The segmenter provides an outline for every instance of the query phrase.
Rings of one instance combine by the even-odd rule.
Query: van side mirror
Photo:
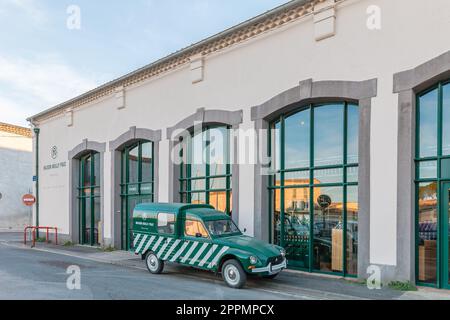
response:
[[[244,228],[243,231],[245,234],[247,232],[247,228]]]

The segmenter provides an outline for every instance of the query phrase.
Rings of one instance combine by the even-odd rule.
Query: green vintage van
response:
[[[160,274],[163,270],[165,262],[176,263],[221,274],[227,285],[233,288],[241,288],[245,285],[248,274],[260,275],[266,278],[274,279],[287,265],[286,254],[283,248],[243,235],[228,215],[216,210],[211,206],[207,205],[175,204],[150,203],[137,205],[133,215],[133,242],[135,254],[141,255],[149,271],[154,274]]]

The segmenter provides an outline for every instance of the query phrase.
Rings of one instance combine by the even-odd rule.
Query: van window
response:
[[[164,234],[171,235],[175,234],[175,214],[169,213],[159,213],[158,216],[158,233]]]
[[[197,235],[201,235],[202,238],[209,238],[209,235],[204,226],[202,222],[193,220],[186,220],[185,225],[185,236],[193,237],[197,237]]]

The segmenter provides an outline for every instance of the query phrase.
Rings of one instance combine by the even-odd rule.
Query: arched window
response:
[[[204,126],[202,131],[193,133],[189,136],[183,138],[181,142],[181,154],[183,162],[180,168],[180,198],[183,203],[206,204],[210,204],[218,210],[231,215],[232,211],[232,175],[230,157],[230,141],[229,132],[230,128],[227,126]]]
[[[93,246],[100,245],[100,231],[102,228],[101,214],[100,161],[100,154],[95,152],[89,152],[80,158],[80,170],[78,190],[79,212],[80,238],[80,243]]]
[[[291,266],[310,271],[337,273],[344,275],[357,275],[358,223],[358,202],[359,108],[355,104],[343,102],[341,103],[317,104],[301,107],[293,113],[283,115],[272,123],[271,154],[274,164],[275,172],[270,182],[272,215],[271,236],[273,242],[286,248]]]
[[[154,145],[152,142],[140,141],[124,149],[122,153],[121,193],[122,201],[122,208],[121,213],[122,227],[121,231],[122,247],[125,251],[132,248],[133,240],[132,223],[133,211],[136,206],[141,203],[154,202]]]
[[[417,95],[417,112],[416,117],[417,121],[416,156],[416,204],[417,208],[416,235],[417,278],[419,283],[435,285],[448,288],[450,285],[449,238],[450,168],[450,81],[439,83],[433,87]]]

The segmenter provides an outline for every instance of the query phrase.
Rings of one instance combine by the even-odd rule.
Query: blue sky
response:
[[[25,118],[138,68],[166,55],[289,1],[285,0],[132,0],[0,0],[0,122],[7,122],[20,125],[27,125]],[[81,10],[81,30],[70,30],[65,26],[69,15],[66,9],[71,5],[77,5]]]

